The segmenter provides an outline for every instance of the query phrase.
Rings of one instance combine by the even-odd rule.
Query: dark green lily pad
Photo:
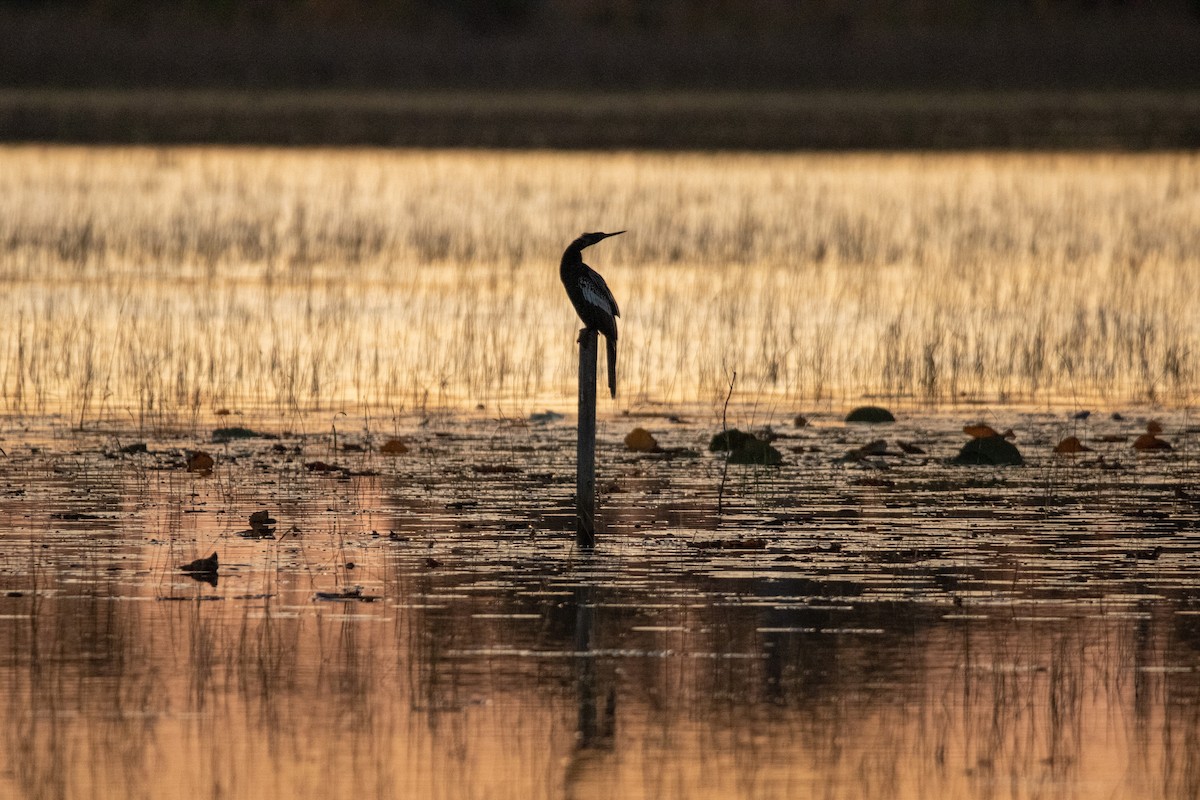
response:
[[[954,464],[967,465],[985,465],[989,466],[1004,465],[1012,465],[1019,466],[1024,464],[1023,458],[1016,447],[1002,436],[992,436],[973,439],[965,444],[959,454],[951,460]]]
[[[730,464],[774,466],[782,464],[782,453],[767,442],[752,438],[739,447],[731,451],[728,460]]]
[[[709,450],[713,452],[731,450],[735,451],[742,448],[748,442],[754,442],[758,441],[755,435],[743,432],[735,428],[727,430],[713,436],[709,445]]]
[[[888,410],[881,407],[873,406],[864,406],[853,409],[846,417],[845,421],[849,423],[866,423],[870,424],[891,423],[896,422],[895,417]]]

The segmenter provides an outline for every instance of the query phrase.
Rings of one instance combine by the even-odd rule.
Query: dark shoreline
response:
[[[1200,148],[1200,91],[1004,92],[948,91],[914,92],[858,91],[834,92],[660,92],[626,93],[529,91],[519,92],[441,91],[410,92],[142,90],[8,90],[0,90],[0,141],[11,143],[264,145],[277,146],[369,146],[452,148],[713,150],[785,151],[794,150],[1171,150]]]

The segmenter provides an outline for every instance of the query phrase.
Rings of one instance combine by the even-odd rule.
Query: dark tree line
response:
[[[1141,15],[1200,17],[1200,0],[800,0],[532,0],[185,0],[164,4],[156,0],[0,0],[0,6],[22,10],[73,9],[100,19],[128,22],[171,15],[242,24],[381,23],[415,27],[454,25],[476,30],[518,30],[572,22],[594,26],[664,30],[707,28],[761,30],[782,24],[822,26],[832,31],[884,27],[1028,24],[1096,19],[1107,21]]]

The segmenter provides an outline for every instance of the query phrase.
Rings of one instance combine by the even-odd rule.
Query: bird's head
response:
[[[581,249],[593,245],[606,238],[622,234],[626,231],[625,230],[610,233],[596,232],[584,233],[576,240]]]

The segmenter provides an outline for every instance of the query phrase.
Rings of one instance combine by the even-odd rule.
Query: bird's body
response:
[[[588,329],[594,329],[605,336],[607,348],[608,370],[608,381],[611,395],[615,398],[616,390],[616,348],[618,336],[616,318],[620,316],[619,307],[603,277],[582,261],[582,250],[610,236],[614,236],[625,231],[612,233],[584,233],[572,242],[564,251],[560,266],[560,277],[568,295],[580,318]]]

